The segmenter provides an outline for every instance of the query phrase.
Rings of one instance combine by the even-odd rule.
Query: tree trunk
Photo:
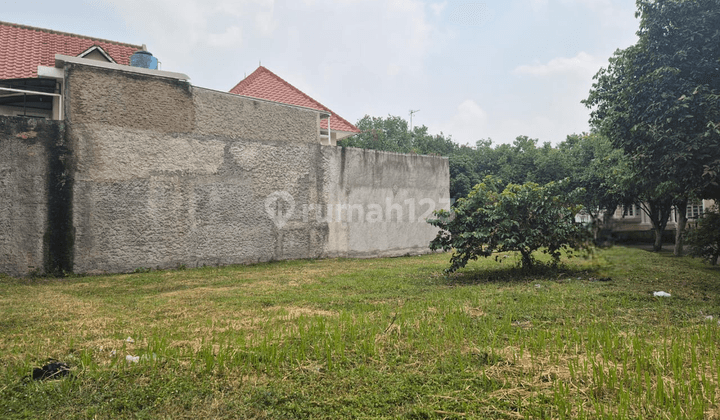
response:
[[[532,253],[524,250],[521,250],[522,260],[522,267],[523,269],[528,271],[532,271],[533,267],[533,262],[531,254]]]
[[[589,215],[591,219],[591,227],[593,235],[593,240],[596,245],[598,245],[600,228],[601,228],[600,214],[593,214],[592,212],[588,212]]]
[[[688,199],[684,198],[685,199],[680,200],[675,207],[677,212],[676,231],[675,239],[674,256],[683,256],[683,242],[684,232],[687,222],[687,215],[686,215]]]
[[[656,252],[660,252],[662,249],[662,230],[659,229],[655,227],[653,229],[655,233],[655,240],[653,246],[653,251]]]
[[[660,252],[662,249],[662,235],[665,228],[672,209],[672,203],[670,199],[660,198],[662,199],[648,200],[647,203],[641,203],[641,206],[651,220],[653,228],[655,232],[655,241],[653,247],[653,252]]]

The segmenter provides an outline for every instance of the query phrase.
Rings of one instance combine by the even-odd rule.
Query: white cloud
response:
[[[529,0],[530,6],[531,7],[533,11],[537,12],[547,7],[548,3],[548,0]]]
[[[147,41],[160,44],[167,50],[177,53],[184,51],[186,55],[192,48],[206,45],[219,48],[239,47],[242,40],[243,29],[254,27],[263,35],[270,35],[277,25],[273,16],[274,0],[238,0],[234,1],[220,0],[111,0],[115,8],[126,18],[126,22],[130,28],[141,31],[151,38]]]
[[[597,72],[605,63],[605,59],[600,59],[582,51],[574,57],[569,58],[563,57],[555,58],[544,64],[523,65],[516,67],[513,71],[514,74],[542,77],[573,74],[582,77],[591,76]]]
[[[258,29],[263,36],[268,36],[273,34],[278,25],[278,23],[274,16],[274,5],[272,1],[256,14],[255,19],[256,28]]]
[[[635,10],[635,2],[629,2],[618,0],[560,0],[565,4],[579,4],[583,5],[592,11],[593,15],[600,23],[606,31],[613,31],[609,33],[626,33],[629,35],[626,40],[623,40],[623,45],[614,45],[613,48],[623,48],[628,45],[635,43],[637,39],[634,34],[638,26],[638,21],[634,16]]]
[[[476,2],[461,2],[453,3],[448,13],[448,18],[449,22],[455,25],[477,27],[493,19],[493,9],[483,2],[474,1]]]
[[[417,64],[415,61],[425,55],[430,43],[430,38],[433,28],[426,20],[424,3],[414,0],[391,0],[386,3],[386,16],[395,23],[391,27],[391,41],[393,45],[397,47],[400,53],[405,52],[408,57],[414,61],[410,64]]]
[[[242,30],[237,26],[229,26],[224,33],[220,34],[213,34],[211,33],[207,35],[208,45],[215,47],[230,47],[240,45],[242,41]]]
[[[467,99],[458,105],[456,112],[448,123],[443,125],[442,131],[451,135],[457,143],[474,145],[477,140],[487,137],[488,121],[488,114],[473,99]]]
[[[431,3],[430,6],[431,9],[436,16],[439,16],[445,9],[447,5],[447,1],[445,1],[441,3]]]
[[[287,63],[305,64],[306,71],[313,72],[322,77],[320,89],[343,91],[352,81],[365,80],[369,88],[387,91],[411,83],[419,83],[425,74],[426,61],[430,53],[442,40],[435,25],[429,21],[433,12],[425,2],[417,0],[315,0],[302,10],[302,23],[296,23],[291,19],[301,19],[289,12],[293,8],[277,5],[274,10],[284,24],[289,18],[298,29],[299,38],[294,40],[292,34],[278,36],[284,29],[278,29],[273,39],[280,45],[285,46]],[[362,92],[354,92],[359,96]]]

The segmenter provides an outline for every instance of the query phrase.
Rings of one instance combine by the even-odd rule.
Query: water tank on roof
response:
[[[130,58],[130,65],[135,67],[158,70],[158,60],[149,52],[145,50],[139,50],[134,53]]]

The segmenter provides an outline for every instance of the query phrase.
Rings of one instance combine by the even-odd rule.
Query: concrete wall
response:
[[[435,234],[434,228],[418,220],[431,208],[448,207],[449,172],[447,159],[423,156],[412,156],[319,145],[319,112],[194,87],[181,80],[71,63],[65,65],[65,132],[46,133],[63,147],[51,153],[64,158],[49,159],[47,146],[15,137],[21,128],[9,129],[2,139],[0,165],[15,168],[9,186],[0,191],[3,209],[0,221],[0,252],[3,256],[0,271],[22,275],[21,266],[39,265],[46,254],[48,271],[72,271],[78,273],[126,272],[142,267],[159,268],[246,263],[272,260],[337,256],[372,256],[428,253],[428,244]],[[69,174],[58,194],[45,184],[48,173]],[[355,220],[343,219],[342,206],[353,205]],[[61,208],[59,216],[48,219],[48,208]],[[54,196],[59,206],[47,205]],[[8,231],[20,219],[19,227]]]
[[[316,223],[305,224],[299,229],[279,231],[267,215],[263,201],[274,190],[288,190],[304,201],[318,200],[316,191],[321,188],[315,173],[321,159],[317,139],[319,117],[317,112],[247,99],[239,96],[196,88],[184,82],[82,66],[70,66],[67,71],[68,89],[67,113],[70,139],[75,155],[74,212],[75,239],[74,272],[113,272],[130,271],[139,267],[165,268],[179,266],[217,265],[321,256],[327,227]]]
[[[58,237],[67,232],[51,231],[48,220],[54,220],[59,227],[68,225],[61,220],[66,217],[67,203],[63,203],[62,193],[67,180],[60,179],[63,175],[61,158],[63,154],[63,140],[62,124],[54,121],[16,117],[0,117],[0,272],[17,276],[37,272],[54,271],[58,268],[51,256],[51,251],[58,248]]]
[[[329,201],[334,204],[329,225],[330,231],[326,255],[354,257],[394,256],[410,254],[428,253],[428,244],[437,235],[437,230],[426,222],[433,210],[444,209],[449,210],[449,164],[446,158],[401,154],[350,148],[324,147],[323,153],[329,163],[332,182],[329,193]]]

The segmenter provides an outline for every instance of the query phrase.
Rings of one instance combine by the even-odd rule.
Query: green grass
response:
[[[620,247],[596,252],[592,258],[569,259],[564,270],[528,276],[513,266],[514,256],[501,265],[491,259],[474,262],[462,271],[445,277],[449,254],[389,259],[297,261],[219,268],[147,272],[123,275],[53,279],[0,279],[0,418],[471,418],[638,418],[720,418],[720,271],[690,259]],[[57,380],[31,381],[26,376],[50,357],[72,365],[72,376]],[[672,298],[654,298],[651,292],[661,290],[671,293]],[[127,355],[141,357],[138,363],[126,362]],[[612,281],[595,281],[608,276]]]

